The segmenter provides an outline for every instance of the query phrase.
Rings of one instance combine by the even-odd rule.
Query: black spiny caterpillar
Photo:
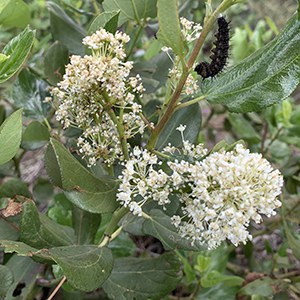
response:
[[[226,63],[228,57],[229,41],[230,37],[229,36],[229,22],[226,21],[224,17],[218,17],[218,32],[215,34],[216,40],[214,43],[215,47],[212,51],[214,53],[210,56],[211,60],[211,63],[205,62],[201,62],[195,67],[195,71],[204,78],[213,77],[217,75],[224,67]]]

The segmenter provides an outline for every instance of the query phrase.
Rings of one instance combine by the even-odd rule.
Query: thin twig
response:
[[[63,276],[63,277],[59,283],[48,298],[47,300],[49,300],[53,299],[53,298],[56,294],[62,285],[63,285],[67,278],[65,277],[67,276]]]

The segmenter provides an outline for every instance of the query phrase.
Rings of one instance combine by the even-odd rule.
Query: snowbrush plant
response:
[[[82,22],[90,25],[87,33],[67,15],[58,4],[49,2],[53,38],[57,40],[45,54],[45,73],[40,75],[38,60],[33,56],[11,87],[11,98],[17,110],[3,122],[0,128],[0,164],[8,163],[13,159],[16,172],[21,175],[20,163],[25,153],[44,147],[43,158],[48,178],[47,187],[52,190],[46,196],[35,186],[32,193],[22,181],[6,182],[0,188],[1,199],[0,244],[5,253],[17,253],[0,268],[1,296],[11,299],[18,287],[23,298],[29,299],[34,285],[42,287],[42,278],[49,287],[56,287],[48,298],[52,300],[62,287],[65,293],[76,292],[82,300],[86,291],[99,298],[99,292],[109,299],[165,299],[172,292],[176,298],[176,287],[183,284],[191,300],[203,297],[208,289],[220,285],[234,287],[234,294],[250,295],[241,276],[222,275],[223,270],[210,267],[210,256],[218,255],[228,261],[228,250],[247,245],[255,238],[251,229],[266,220],[273,220],[283,204],[283,175],[274,164],[279,162],[266,155],[282,129],[271,137],[266,147],[268,133],[266,127],[261,141],[252,127],[252,141],[247,134],[229,144],[224,141],[210,147],[201,134],[202,127],[200,105],[205,102],[211,112],[222,105],[234,130],[241,134],[244,130],[233,122],[247,122],[242,115],[251,112],[269,112],[291,94],[299,85],[300,48],[299,21],[297,15],[292,16],[286,26],[272,41],[237,64],[229,66],[213,78],[203,79],[194,71],[199,61],[207,60],[201,50],[219,18],[227,14],[233,5],[239,5],[240,0],[206,1],[205,17],[191,20],[179,15],[180,0],[166,0],[112,1],[106,0],[100,5],[94,2],[95,14],[100,7],[104,11],[90,21],[88,13]],[[20,70],[29,54],[34,40],[34,32],[29,27],[7,44],[0,59],[0,81],[4,82]],[[132,241],[138,236],[146,236],[159,241],[162,254],[147,253],[145,258],[137,255]],[[277,115],[287,130],[291,127],[291,108],[286,101]],[[25,279],[11,268],[19,262],[32,276]],[[22,111],[32,121],[22,134]],[[155,39],[146,34],[150,27],[159,26]],[[283,218],[289,242],[294,241],[285,218]],[[189,250],[197,254],[197,263],[189,260]],[[187,280],[182,283],[182,267]],[[68,34],[61,25],[68,27],[71,38]],[[245,126],[245,132],[249,132],[249,125]],[[213,59],[219,59],[215,52]]]

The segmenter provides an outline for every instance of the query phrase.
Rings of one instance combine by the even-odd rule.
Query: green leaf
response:
[[[110,274],[113,267],[113,258],[110,249],[104,247],[100,248],[94,245],[58,247],[47,249],[38,250],[23,243],[7,241],[0,241],[1,246],[5,247],[5,252],[8,253],[16,252],[20,255],[25,256],[33,256],[34,258],[38,258],[51,260],[53,259],[60,267],[67,278],[70,285],[79,290],[90,292],[100,287],[103,282],[107,279]]]
[[[8,239],[12,241],[17,240],[19,236],[19,234],[17,228],[12,224],[4,219],[0,218],[0,235],[1,239]]]
[[[178,10],[178,0],[157,0],[158,19],[159,25],[159,30],[157,34],[157,38],[166,46],[172,48],[173,52],[183,59],[186,51],[180,27],[179,17]]]
[[[68,226],[72,227],[72,213],[73,205],[62,192],[54,196],[53,203],[49,208],[47,214],[54,221],[59,224]]]
[[[211,257],[203,256],[205,255],[198,254],[197,257],[197,263],[194,268],[201,273],[205,272],[208,269],[211,262]]]
[[[29,245],[38,249],[53,247],[58,246],[62,246],[74,244],[75,238],[74,234],[73,229],[56,223],[46,216],[39,213],[33,201],[28,200],[23,205],[22,217],[20,227],[20,240],[25,243]]]
[[[2,0],[0,4],[0,25],[4,27],[16,27],[23,28],[30,23],[30,13],[29,6],[21,0]]]
[[[51,199],[52,201],[53,199],[54,188],[53,186],[48,179],[47,179],[43,177],[38,177],[35,181],[35,183],[33,189],[33,200],[34,198],[37,203],[44,203]],[[54,197],[55,197],[58,195],[56,194]]]
[[[260,137],[249,121],[246,120],[242,115],[234,114],[228,114],[228,119],[234,131],[239,139],[242,139],[247,141],[251,143],[257,143],[260,141]]]
[[[5,266],[1,265],[0,266],[0,283],[1,281],[0,290],[0,297],[1,297],[5,296],[8,291],[10,287],[13,283],[14,280],[13,275],[9,268]]]
[[[243,284],[244,280],[243,278],[236,276],[224,275],[220,273],[217,271],[214,270],[204,275],[200,280],[202,287],[206,288],[215,286],[216,285],[223,282],[225,285],[230,286],[240,286]]]
[[[224,244],[220,246],[216,249],[208,251],[206,253],[207,256],[210,257],[210,263],[206,272],[217,271],[221,273],[224,273],[226,269],[227,261],[228,263],[228,258],[230,250],[229,247],[227,247],[226,243],[222,243]]]
[[[49,254],[48,249],[43,249],[39,250],[28,245],[22,242],[18,242],[9,240],[0,240],[0,246],[4,248],[4,252],[7,253],[17,253],[18,256],[24,256],[31,257],[37,260],[45,262],[53,262],[51,257]]]
[[[295,233],[296,232],[292,232],[292,230],[288,225],[285,219],[283,219],[285,233],[288,241],[289,246],[293,252],[293,254],[299,261],[300,259],[300,236]]]
[[[5,300],[12,300],[31,299],[32,295],[31,294],[35,286],[36,279],[41,270],[41,265],[34,262],[31,258],[27,257],[21,257],[15,255],[11,257],[6,265],[11,271],[13,273],[14,283],[10,287],[6,295]],[[16,289],[19,291],[19,295],[17,297],[13,294]]]
[[[232,56],[235,62],[239,62],[243,59],[247,57],[251,52],[251,48],[249,47],[248,34],[246,30],[244,29],[239,28],[235,28],[235,31],[233,36],[231,40],[232,54]]]
[[[167,253],[155,258],[121,258],[116,260],[112,273],[103,286],[104,291],[106,292],[111,299],[126,300],[132,300],[137,299],[141,300],[154,299],[161,299],[176,287],[181,277],[180,266],[180,262],[174,253]]]
[[[117,10],[115,11],[110,11],[104,12],[100,14],[94,19],[89,28],[88,33],[90,35],[95,32],[101,28],[105,28],[107,30],[112,33],[115,33],[116,30],[118,25],[118,20],[120,12],[121,11]]]
[[[227,106],[230,111],[235,112],[243,112],[258,111],[263,109],[288,97],[296,88],[300,81],[300,24],[295,15],[289,22],[278,37],[231,69],[225,72],[213,80],[208,80],[204,82],[203,91],[207,96],[207,100],[213,104],[219,103]]]
[[[4,82],[10,78],[20,69],[27,57],[33,44],[34,38],[34,32],[27,27],[24,31],[10,41],[5,47],[2,52],[5,55],[10,57],[7,60],[0,62],[0,84]]]
[[[141,19],[150,17],[151,18],[156,18],[156,0],[124,0],[120,1],[112,0],[104,0],[103,7],[106,12],[120,11],[120,15],[119,19],[118,26],[122,25],[125,22],[129,20],[135,20],[139,24]]]
[[[35,150],[45,145],[50,138],[50,134],[49,131],[46,126],[37,121],[33,121],[28,125],[23,134],[22,143],[21,145],[23,149],[28,150]]]
[[[281,124],[285,127],[283,128],[291,128],[292,126],[292,124],[290,122],[291,116],[292,118],[293,109],[291,103],[289,99],[287,99],[281,102],[281,108],[279,104],[275,114],[275,119],[277,124]]]
[[[100,225],[101,219],[101,215],[99,214],[94,214],[83,210],[75,206],[74,205],[72,213],[73,221],[73,228],[75,229],[76,241],[77,244],[93,244],[94,242],[95,236]]]
[[[68,48],[58,41],[55,42],[55,43],[51,45],[49,49],[46,51],[44,59],[44,73],[46,77],[51,84],[55,85],[64,78],[63,77],[63,76],[65,72],[65,65],[68,63],[69,59],[69,53]]]
[[[118,13],[116,14],[105,24],[104,29],[114,34],[117,30],[118,26],[118,21],[120,12],[118,10]]]
[[[62,269],[70,285],[79,290],[90,292],[99,288],[106,279],[107,279],[111,272],[113,267],[113,257],[109,248],[104,247],[100,248],[92,245],[83,245],[77,246],[61,247],[49,249],[49,251],[53,258]]]
[[[24,109],[24,116],[41,121],[47,116],[50,109],[50,105],[43,102],[45,98],[48,94],[47,90],[48,86],[43,80],[38,79],[30,72],[26,69],[23,69],[20,73],[16,82],[14,83],[12,91],[11,96],[13,102],[16,107]]]
[[[6,198],[4,197],[11,198],[12,198],[18,195],[20,195],[29,198],[31,197],[31,193],[29,192],[27,184],[21,181],[21,180],[17,178],[13,178],[5,182],[0,185],[0,198]],[[1,238],[3,237],[0,234]]]
[[[174,249],[195,250],[193,251],[202,250],[206,248],[197,244],[193,245],[190,240],[182,238],[177,232],[176,227],[172,223],[170,217],[165,214],[161,211],[157,209],[153,209],[148,215],[150,216],[150,219],[146,219],[143,225],[143,232],[153,236],[160,240],[164,246],[166,250]]]
[[[121,232],[114,240],[109,243],[109,248],[110,248],[112,252],[114,257],[123,257],[134,256],[136,253],[137,247],[130,235],[125,232]]]
[[[19,149],[21,141],[22,133],[22,108],[12,114],[4,121],[0,127],[0,165],[4,164],[14,157]]]
[[[194,269],[189,260],[185,257],[178,251],[176,251],[176,253],[179,257],[183,265],[183,269],[185,277],[187,284],[188,285],[192,284],[195,281],[196,277],[196,273]]]
[[[288,283],[283,281],[284,280],[275,280],[268,277],[258,279],[249,283],[242,288],[239,292],[240,294],[245,295],[250,295],[248,296],[256,295],[266,297],[272,297],[275,295],[274,294],[278,293],[282,290],[286,289]]]
[[[138,74],[142,77],[143,85],[146,89],[145,93],[155,93],[160,87],[165,86],[166,82],[168,78],[168,72],[172,65],[172,61],[169,58],[164,52],[160,52],[159,54],[153,57],[150,61],[136,62],[133,67],[132,72],[134,75]],[[160,101],[155,99],[150,102],[160,102]],[[158,103],[158,106],[155,106],[156,110],[162,103]],[[146,105],[148,107],[148,101]]]
[[[71,53],[80,55],[84,55],[84,47],[81,40],[85,37],[86,33],[83,28],[76,24],[72,18],[67,15],[61,7],[57,4],[53,2],[49,1],[47,4],[50,15],[51,32],[54,39],[59,41],[68,48]]]
[[[201,127],[202,118],[200,108],[198,103],[194,104],[179,110],[174,113],[162,131],[159,137],[157,144],[158,149],[164,148],[168,143],[172,143],[173,146],[178,147],[182,146],[182,140],[181,133],[176,128],[180,125],[186,125],[186,128],[184,132],[184,139],[189,141],[192,143],[196,143]]]
[[[47,172],[54,184],[60,187],[64,190],[67,197],[73,204],[84,210],[94,213],[102,213],[114,211],[118,205],[115,198],[117,187],[117,182],[108,176],[101,176],[98,178],[93,175],[76,160],[61,143],[54,139],[51,139],[45,154],[45,163]]]
[[[239,287],[231,286],[227,286],[224,284],[220,284],[208,289],[200,289],[200,291],[195,298],[195,299],[200,300],[217,300],[221,299],[232,300],[236,300],[236,295],[239,289]]]

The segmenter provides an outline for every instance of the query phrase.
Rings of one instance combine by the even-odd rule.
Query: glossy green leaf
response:
[[[65,72],[65,65],[68,63],[69,59],[69,52],[67,47],[57,40],[55,43],[51,45],[49,49],[46,51],[44,59],[44,73],[46,77],[51,84],[55,85],[64,78],[63,77],[63,76]]]
[[[96,17],[93,21],[89,28],[88,33],[89,34],[91,34],[95,32],[101,28],[105,28],[107,30],[112,33],[115,33],[116,30],[118,25],[118,20],[120,12],[121,11],[117,10],[115,11],[111,11],[103,12]]]
[[[22,108],[12,114],[4,121],[0,127],[0,165],[4,164],[14,157],[19,149],[21,141],[22,133]]]
[[[108,12],[116,11],[120,10],[120,15],[118,25],[120,26],[125,22],[129,20],[134,20],[139,23],[141,19],[150,17],[151,18],[156,17],[156,0],[124,0],[120,1],[114,0],[104,0],[103,5],[105,11]]]
[[[100,248],[92,245],[83,245],[79,246],[59,247],[50,249],[49,252],[53,258],[61,268],[67,278],[69,284],[73,286],[76,289],[88,292],[95,290],[101,286],[103,282],[107,279],[111,272],[113,267],[113,257],[109,248],[103,247]]]
[[[9,180],[0,185],[0,198],[6,198],[4,197],[11,198],[12,198],[18,195],[20,195],[29,198],[31,197],[31,193],[29,192],[28,187],[26,183],[17,178],[13,178]],[[1,234],[0,236],[1,238]]]
[[[30,72],[26,69],[23,69],[20,73],[16,81],[13,86],[11,96],[13,102],[15,106],[19,108],[23,108],[25,116],[34,119],[41,121],[47,116],[51,106],[47,103],[43,103],[45,99],[48,94],[47,90],[48,86],[44,81],[37,78]]]
[[[23,30],[20,34],[11,40],[5,47],[2,52],[5,55],[10,57],[7,60],[0,62],[0,84],[12,77],[21,67],[28,56],[28,55],[33,44],[34,38],[34,32],[27,27],[27,28]]]
[[[30,23],[30,12],[28,4],[21,0],[2,0],[0,4],[0,25],[4,27],[16,27],[23,28]]]
[[[157,34],[157,38],[166,46],[172,48],[173,52],[179,56],[183,58],[186,51],[180,27],[179,17],[178,10],[178,0],[157,0],[157,10],[159,26],[159,30]]]
[[[164,246],[165,250],[175,249],[192,250],[196,251],[205,249],[205,247],[201,246],[196,243],[193,246],[191,240],[185,239],[180,236],[177,232],[176,227],[172,223],[170,217],[165,214],[161,211],[157,209],[154,209],[149,213],[150,219],[146,219],[143,225],[143,232],[153,236],[160,240]]]
[[[5,240],[8,239],[12,241],[17,240],[19,236],[18,230],[13,224],[8,221],[4,219],[0,218],[0,238]]]
[[[103,289],[111,299],[126,300],[132,300],[137,299],[141,300],[154,299],[161,299],[175,288],[181,277],[180,266],[180,262],[174,253],[167,253],[155,258],[124,258],[116,259],[113,271],[111,275],[103,285]]]
[[[231,112],[241,112],[258,111],[281,101],[289,96],[296,88],[300,81],[300,24],[295,15],[279,35],[275,39],[231,69],[218,76],[213,80],[206,80],[203,84],[203,91],[207,96],[207,100],[213,104],[217,103],[226,105]]]
[[[228,286],[240,286],[243,284],[244,280],[243,278],[236,276],[224,275],[214,270],[210,272],[201,277],[200,282],[201,282],[201,286],[205,288],[212,287],[222,282],[223,283]]]
[[[50,138],[50,134],[48,128],[39,122],[37,121],[33,121],[28,125],[23,134],[22,143],[21,145],[23,149],[28,150],[34,150],[39,148],[43,146],[48,142]]]
[[[14,281],[12,285],[10,286],[8,291],[4,300],[20,300],[31,299],[31,294],[35,286],[36,279],[41,270],[41,266],[28,257],[23,257],[15,255],[11,257],[6,265],[11,271],[13,273]],[[18,295],[13,295],[13,294],[17,287]]]
[[[76,239],[76,243],[80,245],[83,244],[93,244],[94,242],[95,236],[100,225],[101,219],[101,215],[99,214],[94,214],[83,210],[75,206],[74,205],[72,213],[73,227],[75,230]]]
[[[86,33],[83,28],[76,24],[74,20],[64,12],[64,10],[57,4],[51,1],[48,1],[47,4],[50,15],[51,32],[54,39],[59,41],[68,48],[71,53],[80,55],[84,55],[84,47],[81,40],[85,37]]]
[[[20,240],[25,243],[32,247],[39,249],[60,246],[70,245],[75,243],[75,238],[74,233],[72,228],[65,226],[60,225],[53,221],[49,218],[43,214],[39,213],[33,201],[27,200],[23,205],[22,217],[20,227]]]
[[[178,147],[182,146],[182,140],[181,133],[176,129],[180,125],[186,125],[186,129],[184,131],[184,139],[189,141],[192,143],[196,143],[201,127],[202,118],[200,108],[198,102],[185,108],[179,110],[175,112],[167,123],[160,135],[157,144],[157,148],[160,149],[164,148],[168,143],[172,143],[173,146]]]
[[[0,265],[0,283],[1,281],[0,290],[0,297],[1,297],[5,296],[8,291],[14,280],[13,275],[10,269],[7,267],[3,265]]]
[[[114,211],[118,205],[115,198],[117,187],[117,182],[108,176],[102,176],[98,178],[93,175],[76,160],[61,143],[52,138],[45,154],[45,163],[47,172],[54,184],[62,188],[70,201],[82,209],[94,213],[101,213]]]

